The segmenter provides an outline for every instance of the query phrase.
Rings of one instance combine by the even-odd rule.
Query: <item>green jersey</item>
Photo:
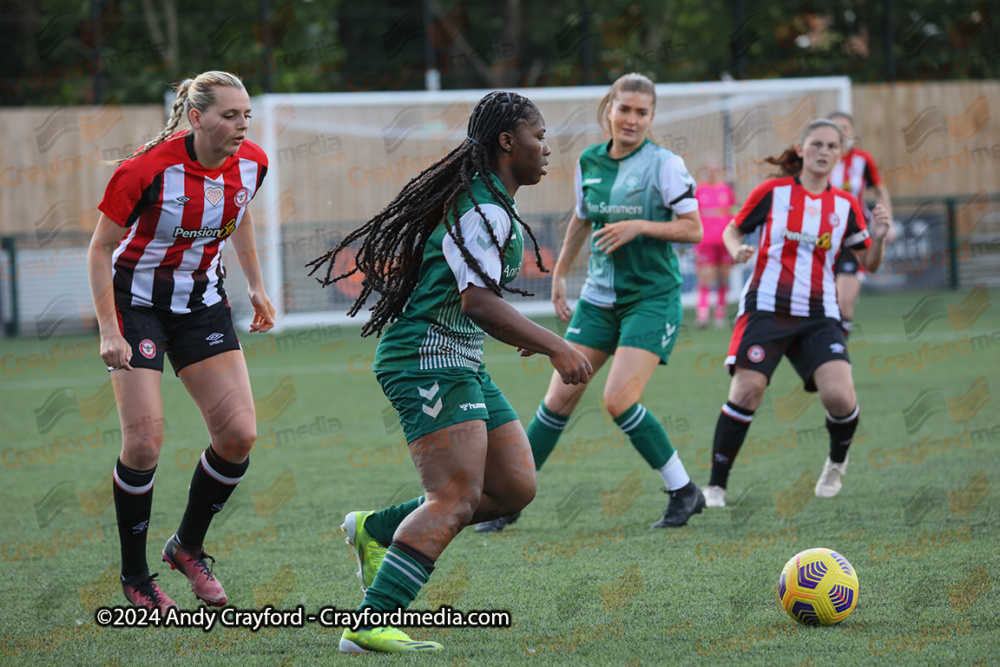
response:
[[[417,284],[399,318],[386,331],[378,344],[374,366],[375,371],[458,368],[481,369],[485,332],[461,312],[461,293],[469,285],[486,287],[485,283],[468,265],[456,243],[442,221],[432,233],[425,246]],[[459,221],[455,221],[451,210],[446,213],[449,224],[460,226],[464,244],[486,274],[501,284],[507,284],[517,276],[521,267],[523,251],[522,230],[516,220],[512,220],[503,207],[489,192],[481,175],[475,175],[472,184],[472,192],[486,220],[476,211],[466,192],[458,196]],[[503,244],[513,224],[514,233],[501,266],[499,249],[487,229],[487,222],[498,242]],[[507,195],[503,185],[495,175],[490,174],[493,183],[510,206],[514,208],[514,200]]]
[[[608,152],[608,143],[593,145],[583,150],[577,163],[575,180],[577,200],[576,215],[582,220],[590,220],[595,231],[610,223],[633,219],[669,222],[673,216],[697,210],[698,206],[695,196],[695,182],[688,172],[681,157],[647,139],[640,147],[624,158],[612,158]],[[678,260],[670,242],[646,237],[638,237],[609,255],[596,247],[592,236],[588,273],[580,298],[598,307],[609,308],[618,305],[626,305],[678,289],[682,282]]]

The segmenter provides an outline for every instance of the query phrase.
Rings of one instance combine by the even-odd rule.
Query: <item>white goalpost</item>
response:
[[[353,279],[322,289],[302,265],[326,251],[388,203],[410,179],[456,146],[464,138],[470,111],[488,89],[429,92],[318,93],[259,96],[252,100],[254,119],[250,137],[268,153],[270,165],[265,181],[252,206],[260,257],[268,292],[277,310],[279,329],[362,322],[368,317],[365,309],[354,320],[345,316],[361,285]],[[770,172],[758,163],[798,140],[808,122],[837,110],[851,112],[851,88],[848,76],[794,79],[657,85],[657,109],[650,137],[683,157],[691,174],[699,181],[709,160],[724,167],[725,180],[734,187],[738,204]],[[607,86],[584,87],[517,89],[539,107],[545,118],[551,153],[547,177],[538,185],[518,192],[518,210],[538,239],[545,265],[552,269],[573,205],[573,171],[581,149],[604,139],[596,119],[597,105]],[[549,275],[537,271],[530,240],[526,239],[524,268],[515,285],[534,293],[533,299],[507,295],[512,304],[526,314],[551,314]],[[678,247],[685,279],[683,301],[688,307],[693,303],[694,265],[689,247]],[[568,284],[571,297],[578,294],[587,268],[585,249]],[[226,282],[231,294],[246,290],[240,271],[230,271]],[[244,298],[232,300],[236,319],[247,321],[252,314]],[[743,280],[743,268],[732,271],[730,297],[735,298]],[[351,252],[338,265],[338,271],[349,266]],[[227,249],[227,263],[237,262]]]

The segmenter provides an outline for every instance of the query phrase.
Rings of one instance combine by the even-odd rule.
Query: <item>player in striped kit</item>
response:
[[[663,514],[651,527],[681,527],[705,506],[702,492],[691,480],[659,420],[640,403],[641,396],[654,371],[669,360],[683,315],[680,299],[681,278],[678,260],[671,243],[699,243],[703,233],[694,184],[682,158],[646,137],[653,120],[656,100],[654,82],[640,74],[630,73],[618,78],[598,106],[598,121],[611,135],[610,141],[585,148],[577,162],[575,182],[577,204],[553,273],[552,298],[558,318],[569,322],[565,338],[590,359],[596,371],[614,356],[602,397],[611,416],[650,467],[658,473],[671,497]],[[588,385],[570,385],[556,372],[528,428],[536,469],[540,469],[555,447]],[[586,280],[575,313],[568,308],[565,278],[586,240],[591,240],[591,251]],[[516,514],[480,524],[476,531],[495,532],[518,519]]]
[[[361,335],[385,332],[377,346],[374,368],[378,382],[397,411],[425,496],[375,512],[349,512],[342,527],[357,553],[365,597],[361,607],[384,613],[407,607],[426,583],[444,549],[466,525],[518,511],[535,497],[535,477],[528,440],[518,417],[487,372],[481,358],[486,334],[519,348],[522,356],[544,353],[568,384],[587,382],[593,371],[585,356],[555,334],[527,319],[500,297],[503,292],[525,293],[507,286],[521,271],[524,231],[535,238],[518,214],[514,198],[520,187],[539,183],[550,153],[541,112],[526,97],[498,90],[483,97],[471,113],[466,141],[408,183],[385,209],[312,264],[314,271],[327,264],[325,286],[361,270],[365,285],[349,314],[355,314],[374,290],[381,294]],[[345,628],[339,650],[350,653],[439,650],[440,643],[413,641],[396,627]],[[358,238],[362,242],[355,269],[333,277],[336,255]],[[535,261],[542,268],[536,244]]]
[[[119,162],[99,207],[101,214],[88,252],[88,272],[101,335],[101,356],[111,374],[123,435],[122,451],[114,470],[114,496],[121,546],[123,591],[128,601],[136,606],[165,609],[176,604],[162,591],[147,566],[145,549],[150,517],[154,476],[163,438],[163,411],[160,388],[164,354],[201,411],[211,438],[191,481],[188,503],[177,532],[166,543],[161,558],[187,577],[196,596],[209,605],[223,606],[228,598],[207,562],[202,546],[212,517],[221,510],[249,466],[249,453],[256,437],[256,418],[248,373],[223,285],[222,249],[231,238],[246,278],[255,315],[249,331],[265,332],[274,325],[274,309],[266,295],[257,258],[253,225],[247,206],[259,188],[268,167],[265,152],[246,139],[250,116],[250,99],[238,76],[211,70],[181,83],[165,130],[133,155]],[[192,129],[174,132],[182,119],[188,119]]]
[[[892,244],[895,236],[890,197],[886,185],[882,182],[877,165],[869,153],[855,146],[853,117],[840,111],[830,114],[829,119],[837,123],[844,135],[846,152],[835,167],[830,177],[830,184],[854,195],[864,212],[868,214],[864,196],[866,189],[870,187],[876,195],[876,202],[882,205],[889,215],[890,228],[885,241]],[[864,273],[864,268],[850,249],[843,249],[837,259],[834,269],[843,329],[846,337],[850,334],[854,307],[859,296]]]
[[[818,497],[832,497],[839,493],[847,466],[849,447],[858,424],[859,410],[838,306],[833,267],[838,254],[845,248],[852,248],[868,271],[875,272],[881,264],[889,222],[888,213],[880,204],[873,209],[871,233],[855,197],[829,185],[830,173],[841,157],[844,135],[835,122],[821,118],[808,125],[799,144],[766,161],[780,167],[781,176],[766,181],[754,189],[722,236],[735,262],[746,262],[756,250],[743,242],[744,236],[763,226],[756,265],[743,290],[726,364],[733,377],[727,403],[722,406],[715,433],[711,479],[704,492],[708,506],[724,506],[728,477],[765,390],[782,356],[787,356],[803,380],[806,391],[817,391],[826,411],[826,425],[830,435],[830,452],[814,492]]]

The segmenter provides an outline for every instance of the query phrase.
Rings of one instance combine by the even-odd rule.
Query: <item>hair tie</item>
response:
[[[474,139],[470,136],[465,137],[470,141],[479,146],[482,147],[483,145],[479,142]]]

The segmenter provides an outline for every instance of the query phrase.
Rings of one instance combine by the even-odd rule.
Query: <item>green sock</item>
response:
[[[371,607],[374,611],[387,612],[407,607],[417,596],[430,577],[429,569],[433,571],[433,564],[418,552],[396,542],[389,547],[372,585],[367,589],[364,600],[358,608]]]
[[[637,403],[613,420],[628,435],[633,445],[652,468],[660,470],[676,451],[659,421],[641,404]]]
[[[375,512],[365,519],[364,526],[369,535],[385,548],[391,545],[395,531],[405,518],[422,504],[425,500],[424,495],[410,501]]]
[[[526,431],[532,449],[536,470],[540,469],[555,447],[567,423],[569,417],[557,414],[546,407],[543,401],[540,405]]]

